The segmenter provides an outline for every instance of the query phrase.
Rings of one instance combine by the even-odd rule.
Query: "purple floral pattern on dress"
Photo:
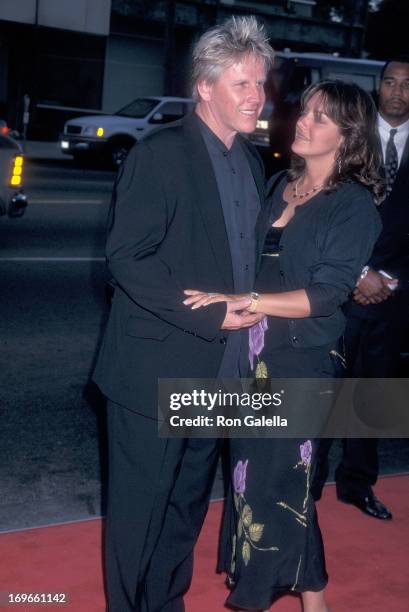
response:
[[[267,318],[265,315],[262,320],[258,323],[251,327],[249,331],[249,358],[250,364],[252,371],[254,368],[254,357],[260,354],[264,347],[264,339],[265,333],[268,328]]]
[[[244,461],[239,460],[236,465],[233,472],[234,500],[234,504],[237,515],[236,533],[232,537],[232,554],[230,571],[233,576],[236,569],[236,559],[238,554],[241,553],[241,557],[245,566],[250,562],[252,555],[252,550],[265,551],[276,551],[280,550],[276,546],[266,547],[260,547],[258,544],[263,536],[265,524],[254,522],[253,511],[245,497],[248,459]]]
[[[297,469],[299,468],[303,469],[306,475],[305,490],[305,495],[302,506],[302,509],[298,509],[291,506],[284,500],[277,502],[278,505],[293,513],[295,520],[306,528],[307,526],[308,504],[311,497],[310,490],[310,482],[312,466],[312,453],[313,449],[311,440],[306,440],[305,442],[299,445],[300,459],[294,467],[293,469]]]
[[[302,462],[304,465],[309,466],[311,462],[312,452],[312,444],[310,440],[307,440],[305,443],[300,445],[300,454]]]
[[[244,463],[239,459],[234,470],[233,477],[234,489],[237,494],[244,494],[246,487],[246,472],[248,463],[248,459]]]

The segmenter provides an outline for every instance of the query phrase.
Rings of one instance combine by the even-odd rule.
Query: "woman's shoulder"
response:
[[[359,209],[373,210],[373,212],[377,214],[374,198],[370,190],[362,184],[355,181],[346,181],[339,184],[335,190],[334,190],[332,199],[334,208],[341,208],[352,211]]]
[[[336,224],[346,222],[350,222],[365,227],[378,229],[381,227],[380,216],[376,206],[371,191],[363,185],[357,182],[350,181],[341,183],[333,193],[332,204],[329,208],[329,219]]]
[[[334,193],[338,194],[339,199],[350,199],[351,197],[372,203],[374,202],[373,197],[369,189],[361,183],[355,181],[349,180],[351,181],[344,181],[338,184],[338,185]]]

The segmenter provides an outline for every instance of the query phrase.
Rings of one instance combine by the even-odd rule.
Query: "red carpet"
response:
[[[328,599],[333,612],[409,612],[409,475],[381,479],[376,488],[377,495],[394,511],[394,521],[384,522],[367,517],[352,507],[336,502],[334,486],[327,486],[318,508],[326,549],[330,585],[328,589]],[[68,610],[74,612],[104,612],[101,560],[101,520],[81,522],[0,535],[0,592],[3,600],[6,592],[45,593],[67,593],[71,602],[67,605],[24,605],[1,608],[37,612],[41,610]],[[188,612],[222,612],[226,593],[222,577],[214,573],[218,527],[222,503],[212,503],[197,549],[194,581],[186,600]],[[274,612],[299,612],[300,604],[296,597],[286,596],[273,606]]]

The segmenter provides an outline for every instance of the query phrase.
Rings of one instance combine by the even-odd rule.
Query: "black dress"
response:
[[[282,196],[288,180],[284,174],[282,180],[272,177],[273,192],[259,222],[265,224],[266,234],[261,262],[255,287],[256,291],[268,293],[305,289],[311,308],[311,315],[303,319],[269,317],[263,350],[259,357],[267,366],[268,376],[278,378],[333,378],[339,375],[339,342],[346,324],[340,307],[347,300],[382,228],[370,193],[365,187],[352,181],[340,183],[334,191],[318,193],[296,209],[293,217],[282,230],[270,226],[281,216],[286,204]],[[310,491],[315,461],[316,441],[307,437],[300,439],[230,439],[231,475],[231,493],[227,498],[222,530],[219,568],[227,572],[231,592],[227,600],[228,605],[250,610],[268,609],[279,594],[291,591],[301,592],[322,590],[327,582],[323,545],[314,503]],[[297,394],[296,410],[305,418],[326,416],[316,396]]]
[[[309,491],[314,463],[315,441],[308,439],[231,439],[230,444],[232,479],[232,491],[225,510],[219,569],[227,571],[227,583],[232,590],[226,603],[235,607],[252,610],[267,609],[279,595],[288,592],[320,591],[326,586],[328,578],[326,571],[323,544],[313,499]],[[266,363],[269,376],[310,378],[334,376],[336,370],[329,350],[338,348],[337,343],[316,347],[295,348],[289,344],[287,319],[268,316],[268,329],[265,336],[265,347],[258,358]],[[266,235],[261,265],[255,288],[260,293],[273,293],[283,291],[279,273],[280,239],[286,229],[271,227]]]

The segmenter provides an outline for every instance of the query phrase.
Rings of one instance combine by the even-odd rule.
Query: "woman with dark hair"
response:
[[[309,87],[304,93],[292,149],[294,156],[290,170],[272,177],[268,186],[267,204],[258,222],[265,225],[265,239],[254,293],[248,296],[249,311],[263,313],[266,317],[250,331],[250,355],[252,363],[252,376],[286,378],[333,378],[342,360],[339,346],[344,328],[344,318],[341,307],[356,284],[369,257],[381,227],[375,205],[382,199],[383,185],[378,175],[380,160],[376,138],[376,109],[371,97],[356,85],[337,81],[323,81]],[[231,439],[232,490],[224,520],[221,565],[227,572],[231,592],[227,601],[228,605],[245,610],[266,610],[278,596],[289,591],[301,593],[304,612],[328,612],[324,594],[327,578],[322,540],[314,505],[309,489],[314,462],[315,439],[276,439]],[[219,301],[242,299],[247,296],[212,294],[189,290],[185,302],[195,309]],[[307,398],[296,404],[305,420],[314,415],[314,406]]]

